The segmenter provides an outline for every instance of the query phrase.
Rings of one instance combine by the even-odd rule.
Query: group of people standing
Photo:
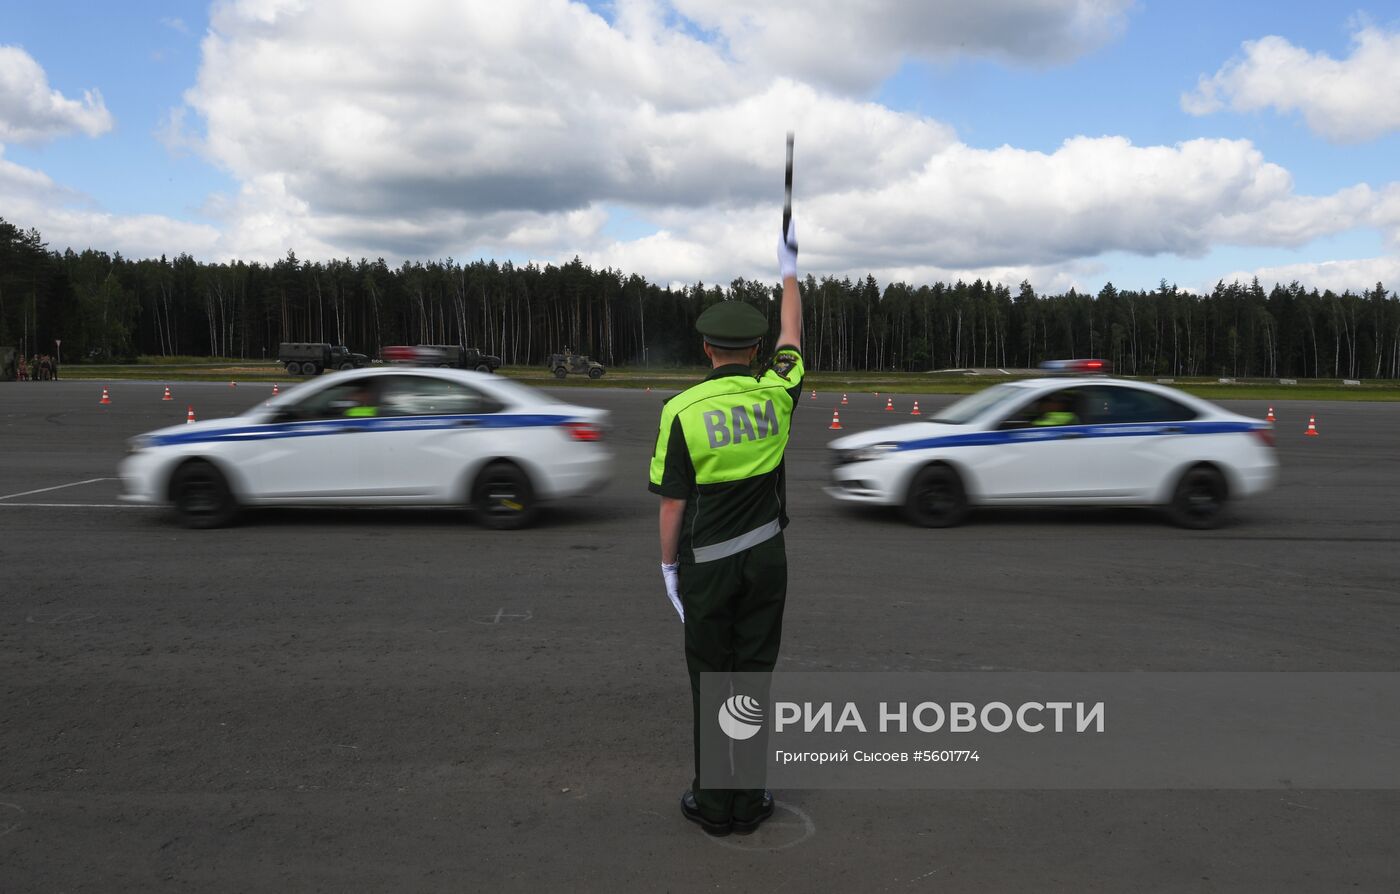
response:
[[[18,360],[17,377],[19,381],[39,381],[58,380],[58,362],[48,354],[35,354],[27,362],[21,355]]]

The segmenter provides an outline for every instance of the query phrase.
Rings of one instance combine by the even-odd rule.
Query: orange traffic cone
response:
[[[911,415],[917,416],[921,415],[917,399],[916,401],[915,399],[912,411],[911,410]]]
[[[1315,417],[1310,415],[1308,426],[1305,432],[1305,436],[1318,436],[1319,434],[1315,425]]]
[[[168,385],[166,385],[164,389],[163,401],[169,401],[173,400],[172,394]]]
[[[1272,406],[1268,407],[1268,412],[1266,416],[1266,421],[1273,423],[1276,419]]]
[[[187,407],[187,413],[186,424],[191,424],[196,422],[195,414],[192,405]]]
[[[230,387],[232,388],[236,388],[238,386],[237,385],[236,381],[231,381],[230,383]]]
[[[275,382],[272,391],[272,396],[277,396],[280,392],[278,384]]]
[[[815,389],[813,389],[811,393],[811,399],[815,400],[817,398],[817,394]]]
[[[103,386],[101,397],[99,403],[101,405],[109,405],[111,402],[107,388]]]
[[[847,405],[848,401],[847,394],[843,393],[841,401],[841,405]]]
[[[887,411],[893,411],[892,398],[887,398],[887,403],[885,409]]]
[[[828,430],[843,430],[839,419],[839,410],[833,410],[833,418]]]

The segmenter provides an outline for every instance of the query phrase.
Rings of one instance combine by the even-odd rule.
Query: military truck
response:
[[[16,381],[18,373],[17,354],[15,347],[0,347],[0,381]]]
[[[327,370],[345,370],[370,366],[370,359],[365,355],[351,352],[346,346],[323,343],[280,343],[278,362],[283,363],[288,373],[294,375],[317,375]]]
[[[503,364],[500,357],[487,354],[475,348],[452,345],[418,345],[422,362],[433,363],[438,366],[471,369],[481,372],[493,372]]]
[[[414,346],[387,346],[381,349],[381,359],[386,362],[449,368],[471,369],[490,374],[502,365],[501,358],[483,353],[477,349],[451,345],[418,345]]]
[[[546,361],[546,368],[552,372],[556,378],[562,379],[569,374],[585,374],[592,379],[599,379],[606,373],[603,365],[595,361],[591,361],[587,356],[574,354],[571,350],[567,349],[562,353],[550,354]]]

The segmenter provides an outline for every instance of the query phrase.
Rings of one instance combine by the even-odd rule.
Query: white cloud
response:
[[[1358,186],[1320,197],[1295,194],[1291,177],[1245,140],[1196,140],[1172,146],[1135,146],[1120,137],[1076,137],[1052,152],[968,146],[939,121],[897,111],[797,77],[771,74],[773,29],[788,7],[778,3],[745,21],[727,3],[676,0],[693,25],[727,29],[719,46],[668,24],[668,8],[645,0],[618,0],[612,24],[575,2],[539,0],[493,5],[401,0],[389,12],[381,3],[311,4],[296,0],[234,0],[215,6],[197,83],[158,134],[174,152],[193,148],[232,174],[241,185],[233,195],[211,197],[203,211],[220,229],[158,216],[112,216],[38,172],[0,159],[0,204],[9,220],[39,228],[54,246],[103,247],[135,256],[187,251],[208,259],[276,260],[292,249],[303,258],[382,256],[393,262],[453,255],[584,260],[664,282],[727,282],[735,276],[774,277],[783,130],[798,132],[796,200],[804,272],[925,281],[983,278],[1013,284],[1029,278],[1040,290],[1099,287],[1106,252],[1200,256],[1217,244],[1301,247],[1316,237],[1365,226],[1400,240],[1400,187]],[[1039,6],[1059,27],[1102,38],[1124,4],[1015,0]],[[880,38],[897,54],[940,54],[920,15],[941,15],[946,26],[963,13],[937,3]],[[991,13],[966,11],[962,40],[976,53],[1011,52],[1015,44],[971,37]],[[609,214],[617,210],[656,231],[621,240],[611,235]],[[853,24],[843,7],[824,7],[828,45]]]
[[[1227,283],[1237,281],[1247,283],[1256,277],[1267,291],[1277,284],[1285,286],[1296,281],[1307,289],[1330,290],[1339,294],[1348,290],[1357,293],[1370,290],[1379,282],[1385,284],[1388,290],[1394,291],[1400,284],[1400,257],[1377,257],[1371,258],[1310,262],[1257,268],[1251,271],[1234,271],[1220,278]]]
[[[81,101],[70,99],[50,87],[44,69],[22,48],[14,46],[0,46],[0,142],[28,143],[44,141],[55,137],[80,132],[93,138],[111,129],[113,120],[97,90],[86,90]]]
[[[1296,195],[1288,172],[1266,161],[1248,141],[1196,140],[1169,147],[1137,147],[1119,137],[1079,138],[1049,154],[1010,148],[984,150],[958,144],[934,151],[919,171],[873,185],[808,194],[801,190],[794,211],[801,225],[802,270],[859,276],[871,271],[882,280],[911,276],[994,280],[1015,283],[1027,277],[1041,289],[1053,282],[1084,286],[1101,269],[1092,259],[1109,251],[1199,257],[1220,244],[1298,247],[1317,237],[1364,226],[1400,227],[1400,189],[1380,194],[1363,185],[1321,197]],[[708,209],[671,209],[655,216],[665,231],[648,239],[575,248],[587,259],[668,281],[726,280],[734,275],[771,277],[777,226],[776,204],[714,213]]]
[[[44,173],[6,160],[0,145],[0,208],[6,221],[26,229],[36,228],[50,247],[57,250],[94,248],[137,258],[150,257],[187,251],[193,254],[206,255],[214,250],[220,233],[213,227],[190,223],[158,215],[116,215],[98,209],[90,198],[56,183]]]
[[[1016,64],[1037,66],[1069,61],[1117,36],[1123,30],[1132,0],[1002,0],[994,3],[959,0],[862,0],[772,0],[758,5],[748,0],[671,0],[673,8],[701,28],[719,34],[736,60],[839,89],[864,90],[875,86],[908,58],[937,60],[961,56],[986,56]]]
[[[1182,109],[1193,115],[1206,115],[1227,107],[1239,113],[1273,109],[1281,113],[1301,112],[1310,130],[1335,143],[1350,143],[1371,140],[1400,129],[1400,33],[1366,25],[1354,32],[1352,54],[1339,61],[1324,53],[1312,53],[1277,35],[1243,43],[1243,57],[1230,60],[1212,76],[1201,76],[1195,91],[1182,95]]]

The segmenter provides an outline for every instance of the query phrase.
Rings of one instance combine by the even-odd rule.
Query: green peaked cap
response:
[[[738,300],[726,300],[712,306],[703,312],[697,320],[696,328],[709,344],[722,348],[745,348],[756,344],[766,332],[768,327],[767,321],[762,313],[750,305]]]

